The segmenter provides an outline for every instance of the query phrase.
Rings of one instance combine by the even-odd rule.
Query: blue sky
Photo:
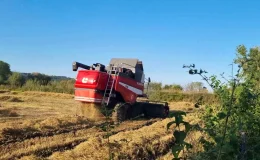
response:
[[[166,0],[75,0],[64,0],[0,0],[0,59],[9,63],[13,71],[26,72],[39,72],[52,75],[60,75],[76,77],[71,68],[72,61],[77,61],[88,64],[99,62],[105,64],[109,63],[110,58],[121,57],[138,58],[143,61],[146,76],[157,82],[184,84],[202,79],[197,76],[191,76],[182,68],[183,64],[189,64],[193,63],[213,74],[218,74],[224,72],[230,73],[232,69],[229,65],[235,56],[235,49],[240,44],[244,44],[248,47],[258,46],[260,39],[260,12],[259,7],[260,3],[255,0],[250,1],[242,0]]]

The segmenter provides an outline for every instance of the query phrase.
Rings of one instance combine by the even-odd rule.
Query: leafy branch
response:
[[[174,117],[175,119],[175,120],[168,123],[167,126],[167,130],[174,124],[177,126],[173,129],[176,129],[173,134],[175,138],[175,144],[172,148],[172,153],[174,156],[173,160],[187,159],[186,158],[188,157],[179,157],[179,153],[180,154],[182,150],[183,152],[183,156],[185,156],[185,149],[189,150],[190,148],[191,150],[192,146],[190,143],[185,142],[185,138],[186,138],[188,133],[190,130],[190,124],[187,122],[183,120],[183,116],[186,116],[186,113],[184,112],[174,112],[176,113],[171,113],[170,117]],[[181,130],[180,128],[180,124],[181,125],[185,126],[185,130]]]
[[[228,122],[231,115],[232,108],[234,107],[233,102],[234,104],[234,94],[237,87],[238,86],[240,69],[241,68],[240,65],[236,75],[236,78],[234,78],[230,81],[223,76],[224,74],[225,73],[221,74],[222,78],[226,80],[227,82],[232,84],[231,87],[231,94],[229,97],[229,99],[225,98],[224,104],[225,104],[227,109],[227,113],[226,114],[223,112],[218,113],[218,117],[225,118],[225,120],[222,138],[220,145],[220,146],[217,159],[219,159],[222,151],[222,147],[223,147],[226,136],[228,126]],[[223,101],[223,96],[226,96],[225,92],[224,94],[226,88],[222,86],[225,84],[221,84],[221,81],[216,79],[216,76],[212,76],[209,78],[205,75],[204,74],[204,73],[208,73],[207,71],[200,69],[201,70],[195,69],[194,70],[195,66],[194,64],[192,65],[184,65],[183,68],[189,68],[189,74],[194,75],[196,74],[201,76],[212,88],[222,99]],[[233,66],[232,68],[232,75],[233,73]]]

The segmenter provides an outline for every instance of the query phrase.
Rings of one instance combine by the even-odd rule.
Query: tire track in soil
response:
[[[32,155],[33,154],[39,157],[40,158],[45,158],[52,155],[52,153],[60,151],[64,151],[73,149],[75,147],[83,142],[87,141],[88,140],[87,138],[83,139],[85,138],[81,139],[66,143],[60,145],[56,145],[51,147],[48,147],[36,150],[37,151],[30,151],[28,152],[15,154],[6,159],[10,159],[21,158],[24,156]],[[151,120],[147,120],[140,123],[142,124],[136,125],[135,124],[135,121],[127,122],[122,123],[111,132],[111,135],[114,135],[120,132],[123,132],[131,130],[137,130],[145,126],[148,126],[153,124],[154,123],[159,121],[159,119],[155,119]],[[75,129],[72,131],[68,129],[62,130],[64,131],[59,131],[59,134],[69,134],[81,131],[85,131],[92,128],[89,126],[86,128],[80,128],[82,129],[77,128],[78,130]],[[57,133],[55,132],[54,131],[47,134],[40,134],[44,136],[42,137],[35,136],[34,138],[53,137],[54,136],[59,135],[54,133]],[[106,133],[107,132],[100,131],[94,136],[101,136],[105,137]],[[24,142],[22,141],[16,141],[13,143],[10,142],[9,144],[22,143]],[[95,126],[96,128],[99,127],[103,127],[101,126],[105,124],[103,123],[100,124]],[[134,126],[132,127],[128,127],[130,126],[126,124],[133,124]],[[66,133],[61,133],[61,132],[65,132]],[[23,140],[28,140],[28,138],[26,139]],[[29,138],[31,139],[33,139],[33,138]],[[9,145],[5,146],[8,147],[8,146]]]
[[[170,131],[166,131],[165,125],[166,127],[167,122],[170,122],[170,119],[163,119],[165,120],[155,122],[149,126],[145,127],[143,127],[134,132],[130,130],[124,133],[123,132],[118,134],[111,137],[110,140],[113,141],[119,145],[124,149],[120,150],[116,149],[120,154],[115,158],[124,159],[136,159],[151,160],[155,160],[169,153],[170,150],[172,145],[174,145],[174,140],[172,136],[172,132]],[[121,151],[123,150],[126,152],[125,153]],[[128,137],[132,137],[132,139],[130,138]]]
[[[74,133],[80,130],[88,129],[95,126],[99,128],[105,125],[105,121],[101,123],[87,124],[72,126],[65,128],[54,129],[46,131],[26,131],[26,129],[8,129],[3,131],[2,133],[4,136],[4,140],[3,138],[0,142],[0,145],[7,145],[11,143],[21,142],[27,140],[27,139],[47,137],[53,136],[61,134],[69,133],[73,132]]]
[[[94,126],[95,125],[78,125],[77,127],[73,126],[68,128],[58,129],[51,130],[43,132],[40,131],[28,132],[21,130],[13,129],[9,129],[3,132],[2,134],[3,134],[5,138],[4,139],[0,141],[0,145],[7,145],[13,143],[20,142],[24,141],[28,139],[38,138],[49,137],[61,134],[69,133],[78,131],[79,130],[88,129]],[[14,132],[18,132],[20,134],[15,134]],[[104,124],[99,124],[101,125],[97,125],[97,126],[101,126]]]
[[[0,141],[0,145],[7,145],[11,143],[20,142],[30,139],[38,137],[48,137],[66,133],[70,133],[72,132],[74,133],[80,130],[88,129],[95,126],[95,127],[100,128],[105,125],[106,122],[102,122],[104,123],[96,124],[86,124],[82,125],[74,126],[69,127],[60,129],[55,129],[43,132],[39,131],[27,132],[21,129],[9,129],[3,132],[2,134],[3,134],[5,138]],[[18,132],[20,134],[18,134],[14,132]],[[150,123],[149,120],[148,123]]]
[[[55,147],[42,150],[38,151],[39,152],[34,153],[35,155],[41,158],[46,158],[52,155],[52,153],[60,151],[63,152],[67,150],[70,150],[74,148],[81,143],[87,141],[87,138],[86,140],[82,140],[64,145]],[[149,126],[156,122],[159,122],[157,121],[149,121],[143,124],[144,125],[139,125],[133,128],[127,128],[122,130],[114,131],[111,132],[110,136],[118,134],[118,133],[127,131],[132,130],[132,131],[137,130],[145,126]],[[104,136],[103,137],[107,136],[106,135],[106,133],[102,132],[99,134]]]
[[[174,140],[172,136],[172,132],[166,130],[165,125],[172,120],[166,118],[165,120],[157,121],[147,126],[140,127],[136,130],[132,129],[124,130],[126,131],[121,131],[116,134],[111,135],[109,139],[110,139],[111,150],[114,155],[116,159],[137,159],[152,160],[157,159],[169,153],[171,146],[174,145]],[[87,141],[82,143],[70,150],[63,152],[54,152],[51,156],[47,158],[52,160],[67,159],[78,159],[76,158],[82,159],[83,157],[86,159],[105,159],[108,155],[108,144],[104,143],[106,140],[101,137],[93,137]]]
[[[36,155],[36,156],[41,158],[45,158],[52,155],[53,152],[56,152],[61,151],[61,152],[72,149],[81,143],[87,141],[87,139],[82,139],[84,140],[78,140],[71,143],[63,144],[65,145],[60,145],[49,148],[44,149],[36,151],[37,152],[33,152],[18,156],[18,158],[20,158],[24,156],[27,156],[32,154]]]

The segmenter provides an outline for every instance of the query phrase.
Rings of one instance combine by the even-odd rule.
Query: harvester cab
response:
[[[112,58],[108,66],[98,63],[96,63],[91,66],[86,65],[78,62],[73,62],[73,71],[78,71],[76,78],[75,87],[75,100],[81,102],[81,114],[91,119],[99,119],[98,117],[104,117],[104,108],[114,110],[112,117],[115,121],[122,121],[133,118],[143,115],[147,117],[152,117],[156,118],[159,117],[163,118],[167,117],[169,112],[169,108],[167,103],[153,102],[148,101],[150,100],[143,101],[139,101],[137,97],[145,97],[144,91],[145,77],[143,66],[143,62],[136,59]],[[148,83],[150,83],[150,78],[148,78]],[[83,70],[79,70],[80,67]]]

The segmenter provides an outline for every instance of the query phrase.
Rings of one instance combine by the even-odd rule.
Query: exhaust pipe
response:
[[[79,70],[78,69],[78,68],[82,68],[87,70],[91,69],[89,68],[91,67],[78,62],[73,62],[72,66],[72,70],[75,71]]]

